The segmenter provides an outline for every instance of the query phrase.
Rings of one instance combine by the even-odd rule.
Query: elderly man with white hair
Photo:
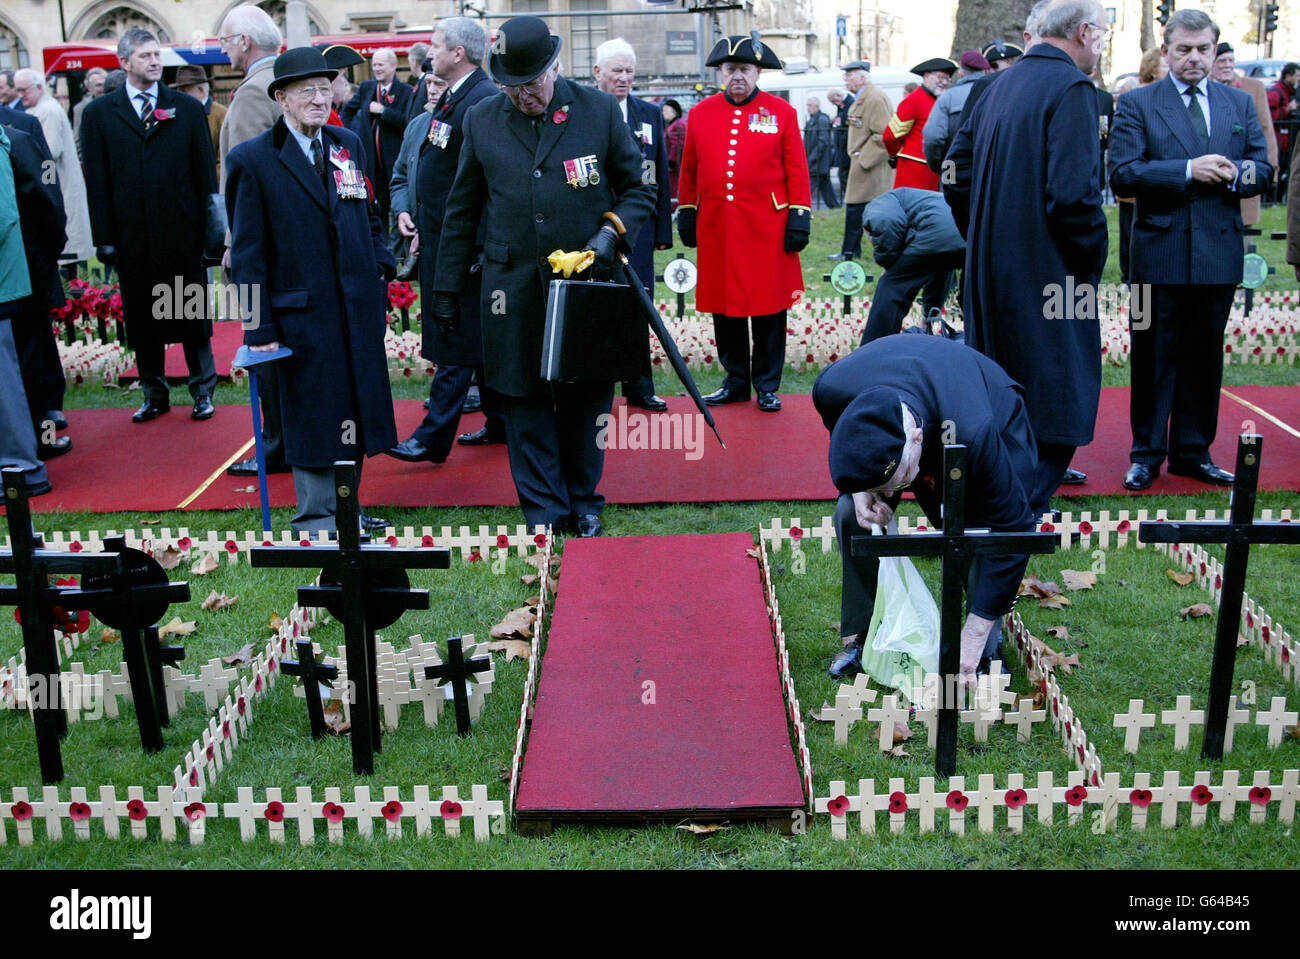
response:
[[[388,236],[390,203],[389,186],[394,166],[398,158],[410,110],[410,104],[413,93],[411,87],[397,78],[398,60],[395,51],[390,48],[380,48],[373,53],[371,62],[374,79],[363,82],[354,96],[339,112],[344,126],[358,133],[365,151],[365,171],[374,186],[381,221]],[[402,241],[398,235],[394,248]]]
[[[65,206],[67,241],[63,251],[65,256],[74,256],[79,260],[88,260],[92,252],[91,229],[85,183],[80,165],[76,139],[66,113],[48,92],[41,73],[24,67],[14,73],[14,85],[27,113],[38,119],[54,162]]]
[[[669,184],[668,157],[661,110],[656,105],[630,95],[635,75],[636,56],[633,48],[622,38],[615,38],[598,45],[593,73],[598,88],[618,99],[621,112],[642,155],[644,172],[652,176],[657,192],[656,207],[636,238],[629,261],[641,282],[652,293],[654,288],[653,251],[669,249],[672,243],[671,198]],[[622,383],[622,392],[629,405],[660,412],[667,410],[667,403],[655,393],[647,334],[642,376],[636,381]]]

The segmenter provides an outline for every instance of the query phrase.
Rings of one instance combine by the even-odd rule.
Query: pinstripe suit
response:
[[[1157,467],[1168,457],[1171,466],[1190,467],[1210,462],[1209,449],[1217,431],[1218,395],[1222,377],[1222,339],[1233,294],[1242,277],[1242,220],[1239,200],[1259,194],[1272,179],[1265,141],[1249,94],[1205,79],[1199,85],[1206,96],[1197,98],[1202,110],[1208,96],[1208,148],[1193,127],[1186,97],[1180,94],[1172,75],[1157,83],[1134,90],[1119,98],[1110,140],[1111,187],[1117,194],[1136,197],[1131,253],[1131,279],[1151,291],[1144,317],[1132,316],[1131,461]],[[1233,184],[1205,184],[1190,179],[1188,160],[1207,154],[1224,155],[1239,168]]]

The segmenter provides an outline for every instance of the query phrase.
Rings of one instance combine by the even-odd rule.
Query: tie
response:
[[[381,128],[378,118],[372,118],[373,133],[375,146],[375,154],[378,167],[382,162]],[[377,85],[376,90],[376,101],[383,106],[386,90]]]
[[[445,90],[444,91],[435,105],[435,111],[439,113],[444,113],[450,108],[449,95],[449,91]]]
[[[324,184],[325,182],[326,167],[324,160],[322,148],[318,139],[311,142],[311,153],[313,165],[317,174],[321,179]]]
[[[147,131],[152,129],[155,123],[154,114],[154,109],[152,105],[151,99],[147,93],[142,92],[135,95],[141,104],[141,109],[140,113],[141,119]]]
[[[1204,114],[1199,104],[1199,96],[1200,92],[1197,86],[1190,86],[1186,92],[1189,97],[1188,111],[1190,120],[1193,128],[1200,138],[1206,150],[1209,150],[1209,136]]]

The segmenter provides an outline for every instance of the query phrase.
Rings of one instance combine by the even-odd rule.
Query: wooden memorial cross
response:
[[[448,569],[451,563],[448,547],[403,549],[360,541],[355,462],[341,461],[335,463],[337,545],[253,547],[249,552],[252,567],[299,568],[322,567],[318,585],[298,588],[299,605],[325,608],[344,625],[351,710],[353,769],[359,775],[373,774],[373,754],[381,750],[375,643],[375,632],[397,621],[404,610],[429,608],[428,590],[410,589],[406,569]]]
[[[855,558],[894,556],[940,556],[942,561],[940,616],[940,636],[938,726],[936,750],[936,774],[945,777],[955,774],[960,698],[957,688],[960,666],[960,637],[964,620],[964,587],[970,561],[977,557],[1005,554],[1045,554],[1055,551],[1056,534],[1043,532],[1013,532],[967,531],[965,525],[966,446],[956,445],[944,447],[943,494],[943,529],[902,535],[864,535],[851,537],[850,555]]]
[[[481,657],[465,661],[462,648],[462,637],[450,637],[448,641],[448,658],[445,663],[424,667],[425,679],[437,679],[451,682],[452,687],[458,734],[465,737],[469,734],[471,726],[468,697],[466,685],[472,674],[488,671],[491,667],[490,659]]]
[[[322,738],[326,732],[323,709],[318,685],[323,682],[328,686],[338,675],[338,667],[331,665],[317,664],[314,659],[313,642],[309,639],[299,639],[296,643],[298,658],[297,662],[281,662],[281,669],[286,674],[299,677],[303,680],[312,738]]]
[[[106,553],[72,553],[44,549],[42,541],[33,533],[23,471],[7,468],[2,474],[12,550],[0,552],[0,572],[13,572],[17,583],[12,587],[0,587],[0,605],[17,605],[23,620],[24,647],[30,676],[46,676],[51,692],[58,687],[60,671],[52,624],[52,607],[87,610],[106,624],[120,630],[142,745],[147,753],[163,749],[159,696],[151,675],[152,654],[145,634],[173,602],[189,600],[188,584],[170,583],[161,567],[147,554],[127,549],[121,539],[105,540]],[[33,709],[43,781],[50,783],[61,781],[63,774],[59,740],[66,732],[66,715],[53,698],[46,707]],[[49,575],[60,573],[81,573],[82,587],[50,586]]]
[[[1223,578],[1218,615],[1202,756],[1216,760],[1223,756],[1228,713],[1233,701],[1233,681],[1237,641],[1250,548],[1254,544],[1300,544],[1300,524],[1277,521],[1254,522],[1254,514],[1263,438],[1256,434],[1242,434],[1239,439],[1229,520],[1142,522],[1138,531],[1140,542],[1188,544],[1224,543],[1225,547]]]

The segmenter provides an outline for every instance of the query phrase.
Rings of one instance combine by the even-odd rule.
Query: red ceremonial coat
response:
[[[901,101],[897,110],[882,135],[886,151],[897,158],[897,164],[894,188],[908,187],[939,191],[939,175],[930,169],[925,159],[923,145],[923,131],[937,97],[921,85]]]
[[[701,312],[743,317],[776,313],[788,308],[802,296],[803,280],[798,253],[784,252],[784,239],[789,207],[810,209],[810,182],[797,113],[788,101],[760,90],[747,102],[737,107],[720,92],[701,101],[690,112],[678,186],[679,208],[697,208],[698,263],[697,308]]]

